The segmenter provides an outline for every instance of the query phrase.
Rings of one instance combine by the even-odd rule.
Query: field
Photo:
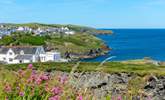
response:
[[[119,62],[109,62],[105,63],[101,66],[98,66],[101,64],[97,62],[91,63],[85,62],[81,62],[75,71],[79,72],[98,71],[109,73],[119,73],[124,72],[129,73],[133,73],[141,75],[149,74],[164,75],[165,75],[165,66],[163,65],[157,66],[151,63],[145,62],[143,60],[139,60],[137,64],[137,61]],[[44,71],[53,71],[55,70],[69,72],[72,70],[72,69],[74,65],[75,67],[76,63],[59,63],[51,62],[47,62],[45,63],[34,63],[35,69],[41,70]],[[0,65],[0,68],[4,68],[9,70],[13,70],[24,69],[26,68],[27,64],[21,64],[17,65],[17,64],[15,65]]]

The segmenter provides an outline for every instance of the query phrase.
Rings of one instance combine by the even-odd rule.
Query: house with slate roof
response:
[[[44,49],[42,46],[29,46],[31,47],[27,46],[28,47],[24,46],[26,47],[21,46],[23,47],[17,46],[13,46],[15,47],[1,47],[0,50],[0,61],[8,64],[24,63],[29,63],[42,61],[44,62],[46,61],[46,57]]]
[[[1,63],[10,64],[28,63],[41,62],[59,62],[64,61],[61,58],[61,53],[59,52],[54,51],[50,52],[51,51],[47,52],[46,52],[42,46],[10,46],[6,47],[0,47],[0,61]]]

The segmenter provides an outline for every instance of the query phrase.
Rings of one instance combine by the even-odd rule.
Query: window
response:
[[[24,53],[24,51],[22,49],[20,52],[20,55],[23,55]]]
[[[14,60],[11,58],[9,58],[9,61],[12,62]]]
[[[23,63],[23,61],[21,60],[18,62]]]
[[[10,52],[9,51],[9,55],[12,55],[14,53]]]

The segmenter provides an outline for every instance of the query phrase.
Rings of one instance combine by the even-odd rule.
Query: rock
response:
[[[127,93],[127,87],[129,83],[130,80],[136,77],[142,77],[132,73],[115,73],[111,74],[98,72],[87,72],[81,73],[75,72],[73,75],[73,80],[74,84],[73,84],[77,89],[86,88],[90,89],[95,97],[96,97],[96,100],[102,100],[102,98],[106,96],[112,94],[110,95],[116,96],[120,94],[124,94]],[[161,76],[159,77],[155,76],[151,76],[146,83],[146,84],[144,87],[144,92],[150,95],[153,100],[165,100],[165,76]],[[140,100],[139,97],[140,96],[133,96],[132,100]],[[62,72],[61,71],[62,75],[69,75],[69,73]],[[146,95],[143,100],[148,100]],[[59,72],[55,72],[56,73],[61,73]],[[51,73],[55,73],[53,72],[51,72]]]

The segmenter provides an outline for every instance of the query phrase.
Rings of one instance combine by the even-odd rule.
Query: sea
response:
[[[154,60],[161,61],[165,61],[165,29],[105,29],[108,30],[112,30],[114,34],[110,35],[97,35],[97,37],[103,40],[108,46],[112,48],[113,49],[109,51],[109,53],[103,56],[100,56],[96,58],[89,59],[85,59],[82,61],[89,62],[100,62],[105,60],[108,59],[108,61],[122,61],[129,60],[142,59],[148,57]]]

